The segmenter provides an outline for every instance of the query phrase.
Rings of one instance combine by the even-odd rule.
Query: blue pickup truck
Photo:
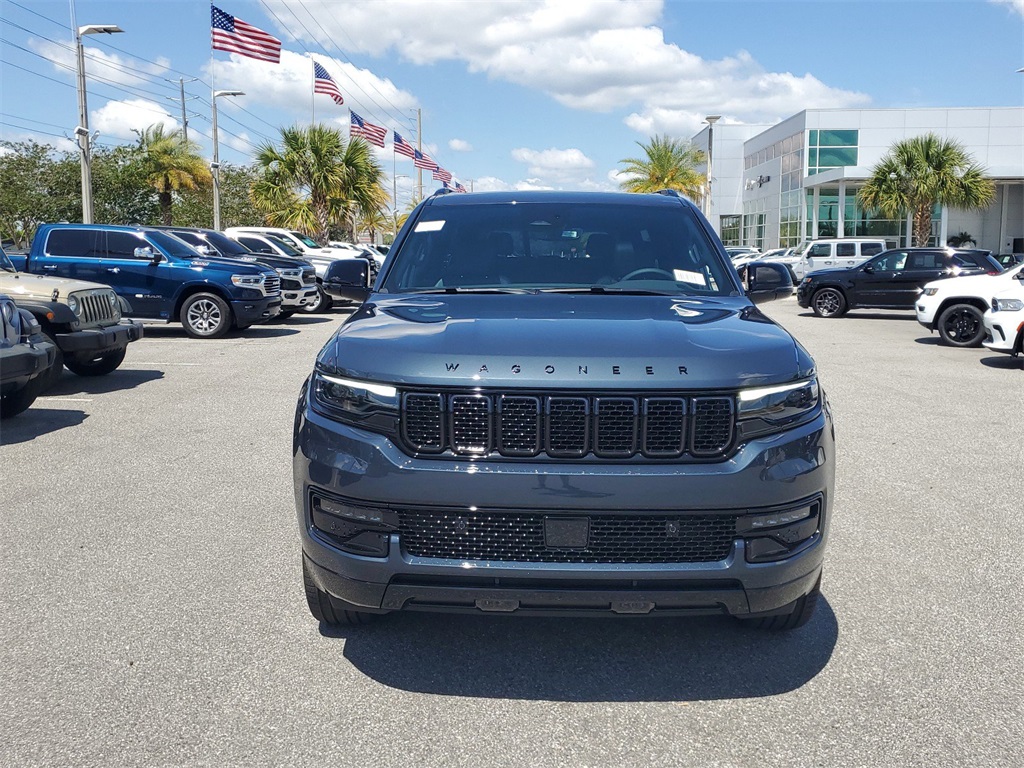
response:
[[[27,256],[9,255],[16,269],[25,272],[71,278],[110,285],[132,308],[125,314],[137,319],[181,323],[188,334],[199,339],[221,337],[232,328],[243,329],[276,316],[281,309],[280,278],[274,270],[258,265],[207,257],[168,233],[146,227],[72,224],[47,224],[39,227]]]

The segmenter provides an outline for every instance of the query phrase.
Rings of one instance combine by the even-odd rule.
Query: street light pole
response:
[[[217,109],[217,97],[222,96],[235,96],[244,95],[244,92],[235,90],[213,90],[211,99],[213,138],[213,160],[211,164],[211,168],[213,183],[213,230],[221,230],[220,201],[220,182],[219,139]]]
[[[707,174],[706,211],[707,218],[710,224],[712,217],[712,171],[713,149],[713,127],[714,123],[721,119],[721,115],[709,115],[704,118],[708,125]],[[712,222],[712,226],[717,233],[718,230]]]
[[[92,224],[94,209],[93,203],[91,174],[91,141],[89,131],[84,56],[82,37],[89,34],[111,34],[124,32],[115,25],[88,25],[75,27],[74,6],[72,2],[72,23],[75,33],[78,104],[79,112],[79,122],[74,131],[79,144],[81,160],[82,212],[83,223]]]

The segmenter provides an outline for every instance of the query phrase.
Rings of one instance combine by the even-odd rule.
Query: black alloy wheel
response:
[[[973,305],[965,304],[959,304],[948,307],[941,313],[937,326],[938,333],[943,343],[951,346],[964,348],[981,346],[985,332],[981,310]]]
[[[846,313],[847,306],[846,299],[842,292],[835,288],[827,287],[818,290],[814,295],[812,299],[811,306],[813,311],[817,316],[826,318],[839,317]]]

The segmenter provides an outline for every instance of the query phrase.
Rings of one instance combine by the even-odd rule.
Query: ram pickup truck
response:
[[[755,302],[794,294],[787,266],[753,261],[738,276],[711,226],[692,202],[668,191],[658,194],[535,192],[436,194],[417,207],[404,225],[372,290],[364,289],[365,264],[334,264],[331,287],[362,303],[321,350],[298,399],[293,437],[293,478],[307,605],[323,624],[361,623],[376,614],[400,610],[671,616],[700,613],[733,615],[765,629],[794,629],[810,620],[818,595],[832,508],[835,465],[832,419],[813,359],[789,333],[760,311]]]
[[[42,390],[48,389],[59,377],[64,367],[81,376],[105,375],[117,369],[124,360],[127,344],[143,337],[142,323],[122,319],[122,311],[128,306],[108,285],[17,272],[5,253],[0,248],[0,293],[7,293],[20,308],[29,311],[41,326],[41,331],[57,348],[56,361],[42,381]]]
[[[224,335],[232,328],[243,329],[276,316],[281,309],[280,278],[274,270],[258,265],[204,256],[183,241],[167,233],[146,227],[72,224],[48,224],[38,227],[28,257],[11,256],[15,267],[25,272],[107,284],[130,305],[132,318],[166,323],[181,322],[188,335],[199,338],[214,338]]]

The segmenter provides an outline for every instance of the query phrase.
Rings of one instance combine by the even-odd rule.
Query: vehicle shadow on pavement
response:
[[[838,619],[823,596],[811,621],[803,628],[787,633],[770,633],[746,627],[726,617],[589,619],[417,614],[394,614],[367,626],[338,630],[320,625],[323,636],[345,638],[344,656],[365,675],[385,685],[406,691],[465,697],[578,702],[691,701],[758,697],[781,694],[798,688],[816,676],[828,663],[838,638]]]
[[[50,409],[34,405],[18,416],[0,423],[0,446],[13,445],[30,441],[38,437],[70,427],[81,425],[88,416],[83,410]]]
[[[841,320],[855,320],[859,319],[876,320],[891,320],[916,321],[916,314],[911,312],[895,310],[890,313],[886,312],[865,312],[857,310],[853,310],[839,318],[824,318],[822,319]],[[812,318],[817,316],[811,311],[800,312],[798,316]]]
[[[60,397],[81,394],[101,394],[132,389],[153,381],[164,378],[164,371],[152,369],[129,369],[121,368],[103,376],[80,376],[64,370],[57,382],[40,396],[45,397],[55,396]]]
[[[1024,370],[1024,358],[1007,355],[1003,356],[996,356],[981,358],[979,362],[987,367],[1008,370]]]
[[[920,337],[914,340],[917,343],[923,345],[940,346],[940,339],[936,336],[929,337]]]
[[[298,326],[318,324],[333,321],[332,317],[321,315],[294,315],[289,317],[276,319],[271,322],[275,325],[294,325]]]

